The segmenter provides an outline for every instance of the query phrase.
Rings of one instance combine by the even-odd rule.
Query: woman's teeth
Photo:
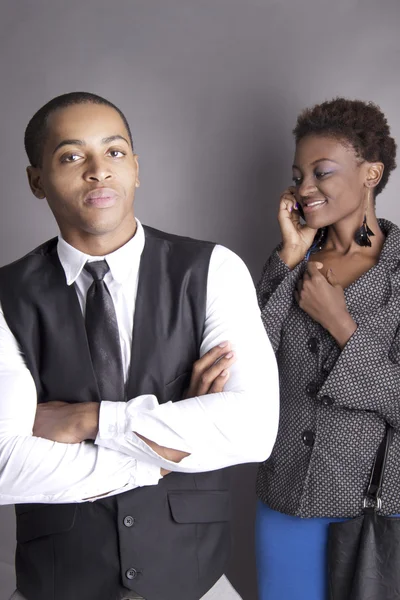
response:
[[[310,207],[317,206],[325,203],[325,200],[322,200],[318,201],[312,202],[305,204],[305,206]]]

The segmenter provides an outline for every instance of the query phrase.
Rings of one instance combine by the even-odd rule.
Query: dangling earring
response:
[[[366,247],[371,247],[371,242],[370,237],[373,237],[375,235],[371,229],[368,226],[366,218],[366,214],[365,214],[363,222],[361,226],[355,233],[354,237],[355,241],[359,246]],[[371,189],[368,189],[367,206],[366,208],[367,210],[370,202]]]
[[[362,226],[356,231],[354,237],[355,241],[359,246],[366,247],[366,246],[371,247],[371,242],[370,237],[375,235],[372,230],[368,227],[366,219],[366,215],[365,214]]]

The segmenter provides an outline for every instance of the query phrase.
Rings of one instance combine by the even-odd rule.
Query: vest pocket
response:
[[[168,492],[168,499],[171,512],[173,519],[176,523],[186,524],[190,523],[197,524],[202,523],[225,522],[230,520],[231,512],[230,499],[230,495],[229,491],[211,490],[199,490],[195,491],[172,491]]]
[[[173,380],[165,385],[165,402],[172,401],[179,401],[183,399],[184,394],[190,383],[191,371],[185,371]]]
[[[32,509],[27,509],[26,505],[19,511],[16,506],[17,524],[17,543],[25,543],[44,536],[65,532],[70,530],[74,525],[77,508],[77,504],[67,504],[63,505],[51,504],[46,505],[32,505]]]

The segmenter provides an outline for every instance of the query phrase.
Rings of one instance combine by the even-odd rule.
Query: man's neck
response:
[[[135,220],[129,227],[125,227],[124,229],[103,234],[94,235],[86,232],[68,232],[64,231],[60,228],[63,239],[69,244],[81,252],[90,256],[104,256],[108,255],[122,247],[134,237],[137,229],[137,224]]]

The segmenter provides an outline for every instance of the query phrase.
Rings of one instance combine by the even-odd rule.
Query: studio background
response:
[[[141,186],[136,199],[136,215],[145,223],[167,231],[220,242],[238,253],[246,262],[256,280],[264,261],[279,239],[276,212],[279,195],[290,182],[293,145],[291,132],[298,112],[306,106],[340,95],[378,102],[387,115],[394,136],[400,141],[400,89],[398,80],[400,52],[400,4],[398,0],[176,0],[35,0],[1,0],[0,25],[0,168],[1,178],[0,265],[12,261],[58,232],[47,205],[31,196],[24,173],[27,162],[23,147],[23,131],[32,114],[51,97],[70,91],[83,90],[101,94],[123,109],[130,123],[141,168]],[[234,551],[228,574],[245,600],[257,600],[253,542],[255,465],[237,467],[234,471]],[[14,587],[15,524],[12,507],[0,507],[0,600],[7,600]],[[400,169],[396,170],[378,203],[378,214],[400,223],[399,195]]]

